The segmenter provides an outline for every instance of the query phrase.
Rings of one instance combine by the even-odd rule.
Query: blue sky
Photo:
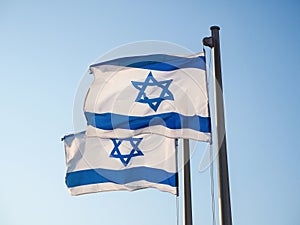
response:
[[[263,225],[299,224],[300,192],[300,174],[298,141],[300,137],[299,71],[300,33],[298,28],[300,21],[300,4],[297,0],[275,1],[157,1],[27,1],[1,0],[0,5],[0,80],[1,128],[0,189],[0,223],[7,225],[64,224],[68,225],[93,224],[109,225],[118,224],[176,224],[176,201],[174,196],[154,190],[145,190],[134,192],[112,192],[72,197],[68,193],[64,183],[65,163],[63,145],[59,140],[63,135],[73,130],[73,103],[80,81],[90,63],[115,47],[135,41],[156,40],[173,42],[196,52],[202,50],[201,39],[210,35],[209,26],[218,24],[221,28],[221,44],[229,165],[231,188],[233,219],[234,224]],[[199,162],[206,146],[199,145],[192,157],[192,168],[194,215],[194,224],[212,224],[209,171],[199,172]]]

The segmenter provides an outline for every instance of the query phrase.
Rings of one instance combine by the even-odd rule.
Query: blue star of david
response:
[[[114,147],[110,155],[110,157],[117,158],[119,158],[121,162],[122,162],[124,166],[127,166],[131,159],[132,158],[138,156],[142,156],[144,155],[138,146],[142,140],[144,138],[127,138],[123,139],[111,139],[114,145]],[[132,149],[129,154],[122,154],[119,149],[119,147],[122,143],[123,141],[127,141],[131,144],[132,148]]]
[[[173,80],[157,81],[153,76],[151,72],[150,72],[144,82],[132,81],[131,81],[134,87],[139,90],[138,96],[137,97],[135,101],[137,102],[144,103],[148,104],[154,111],[158,111],[157,110],[163,100],[174,100],[173,94],[171,92],[168,88]],[[161,92],[159,96],[154,98],[149,98],[145,92],[148,86],[149,87],[156,87],[161,89]]]

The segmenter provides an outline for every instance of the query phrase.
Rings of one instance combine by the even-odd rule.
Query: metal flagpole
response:
[[[184,225],[192,225],[192,207],[191,192],[190,163],[190,157],[189,140],[187,139],[183,139],[183,179],[184,177],[183,183],[184,189],[183,187],[184,195]]]
[[[218,159],[218,173],[219,187],[220,219],[221,225],[232,225],[231,207],[230,198],[229,178],[228,167],[226,141],[225,121],[224,114],[223,89],[222,82],[221,66],[220,47],[219,32],[220,28],[217,26],[210,27],[212,36],[207,38],[203,38],[203,45],[213,48],[214,58],[215,84],[215,99],[216,115],[217,137]]]

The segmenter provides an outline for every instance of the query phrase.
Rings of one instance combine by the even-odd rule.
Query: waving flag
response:
[[[174,194],[177,194],[178,181],[177,180],[177,166],[176,158],[175,141],[158,135],[142,135],[134,137],[122,139],[102,139],[95,137],[86,137],[85,132],[68,135],[63,138],[65,147],[66,162],[67,166],[66,183],[71,195],[78,195],[82,194],[106,191],[123,190],[132,191],[145,188],[154,188]]]
[[[87,136],[96,136],[104,138],[125,138],[139,134],[152,133],[166,136],[172,138],[182,138],[193,139],[203,141],[210,141],[211,131],[208,103],[208,101],[205,59],[203,53],[195,55],[189,56],[155,55],[139,56],[122,58],[96,64],[90,66],[90,69],[94,75],[94,81],[91,86],[86,98],[84,110],[88,125],[87,132]]]

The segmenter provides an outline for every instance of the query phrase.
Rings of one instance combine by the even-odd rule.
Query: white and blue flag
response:
[[[104,138],[125,138],[141,134],[150,133],[162,135],[171,138],[183,138],[209,142],[211,135],[211,125],[208,104],[208,97],[205,60],[204,53],[188,56],[165,55],[161,54],[155,55],[137,56],[115,59],[110,61],[94,64],[89,67],[94,76],[94,80],[86,97],[84,109],[88,127],[87,130],[87,136],[96,136]]]
[[[67,169],[66,178],[66,184],[72,196],[84,194],[107,191],[125,190],[132,191],[145,188],[154,188],[174,194],[177,194],[178,183],[177,174],[177,161],[175,144],[175,140],[156,135],[140,135],[135,137],[120,139],[110,138],[112,139],[103,139],[96,137],[86,137],[85,132],[68,135],[63,138],[64,142]]]

